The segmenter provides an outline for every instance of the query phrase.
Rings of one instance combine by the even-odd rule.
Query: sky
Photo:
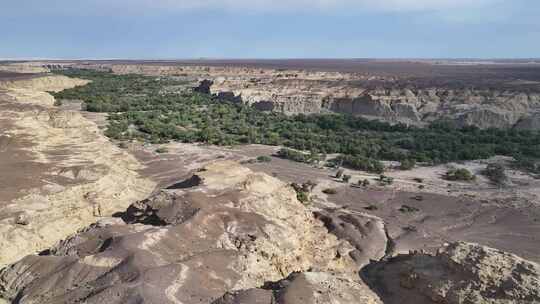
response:
[[[201,58],[540,58],[540,0],[534,0],[45,0],[0,0],[0,58],[97,59],[178,59]]]

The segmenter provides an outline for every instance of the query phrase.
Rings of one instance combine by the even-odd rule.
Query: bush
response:
[[[393,183],[394,179],[391,177],[386,176],[384,175],[380,175],[379,180],[379,184],[383,186],[388,185],[394,184]]]
[[[369,186],[370,185],[370,181],[367,179],[363,179],[365,180],[360,180],[358,181],[358,185],[365,187]]]
[[[497,185],[501,185],[505,183],[507,181],[507,177],[505,172],[505,168],[501,164],[497,164],[493,163],[495,164],[489,164],[486,168],[486,169],[482,171],[482,175],[486,176],[491,182]]]
[[[402,205],[398,210],[403,213],[411,213],[421,211],[418,208],[406,205]]]
[[[380,173],[384,172],[384,165],[378,160],[366,157],[349,155],[342,155],[330,161],[335,164],[340,164],[351,169],[365,171],[375,173]]]
[[[299,162],[308,163],[309,161],[309,155],[305,153],[286,148],[281,148],[277,153],[278,157]]]
[[[410,170],[414,168],[416,164],[416,160],[414,159],[405,159],[400,162],[400,167],[398,167],[402,170]]]
[[[301,185],[300,185],[296,183],[292,183],[291,185],[296,192],[297,196],[297,199],[304,204],[308,203],[311,200],[310,195],[311,190],[315,187],[315,184],[309,181],[308,182]]]
[[[261,163],[267,163],[272,161],[271,157],[264,155],[262,155],[257,157],[257,161]]]
[[[468,170],[464,168],[460,168],[458,169],[452,169],[448,170],[444,176],[444,179],[451,181],[471,181],[475,179],[476,177]]]
[[[305,192],[301,191],[298,191],[297,194],[297,198],[301,203],[305,204],[309,202],[310,201],[309,194]]]
[[[326,194],[331,195],[337,194],[337,190],[333,188],[326,188],[328,189],[324,189],[322,192]]]

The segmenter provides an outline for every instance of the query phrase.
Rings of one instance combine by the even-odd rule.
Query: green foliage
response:
[[[357,170],[361,170],[374,173],[380,173],[384,172],[384,165],[378,160],[366,157],[349,155],[342,155],[330,161],[331,163],[336,164],[341,164],[346,167]]]
[[[414,168],[416,164],[416,160],[414,159],[403,159],[400,163],[400,167],[398,167],[402,170],[410,170]]]
[[[297,199],[301,202],[305,204],[309,202],[310,201],[308,193],[302,191],[298,191],[297,194]]]
[[[468,170],[464,168],[454,168],[447,171],[444,177],[444,179],[451,181],[471,181],[475,179],[476,177]]]
[[[282,148],[277,152],[277,156],[286,159],[292,160],[298,162],[305,162],[305,163],[309,162],[309,155],[305,153],[286,148]]]
[[[403,213],[412,213],[420,211],[418,208],[406,205],[402,205],[398,210]]]
[[[263,155],[256,157],[257,162],[263,163],[267,163],[272,161],[272,158],[268,156],[264,155]]]
[[[186,84],[173,78],[136,75],[115,75],[111,73],[85,70],[67,70],[60,73],[70,76],[92,80],[90,84],[53,94],[56,99],[83,100],[86,111],[110,113],[106,135],[117,140],[139,139],[154,143],[164,143],[172,140],[190,143],[197,142],[226,146],[242,144],[257,144],[278,145],[301,151],[309,151],[306,156],[288,151],[281,156],[304,162],[319,162],[327,153],[340,154],[335,164],[379,174],[385,170],[380,160],[400,161],[405,169],[417,162],[436,164],[454,161],[488,158],[498,154],[536,160],[540,158],[540,133],[535,131],[488,129],[483,130],[472,127],[460,128],[446,122],[436,122],[426,128],[372,121],[348,115],[330,114],[289,116],[279,113],[262,112],[245,105],[217,100],[211,96],[190,91],[177,91],[169,89]]]
[[[392,177],[389,177],[384,175],[380,175],[379,178],[379,184],[382,186],[389,185],[393,184],[394,180]]]
[[[370,185],[370,181],[367,179],[363,179],[365,180],[360,180],[359,179],[358,184],[364,187],[366,187]]]
[[[492,163],[487,166],[485,170],[482,171],[482,175],[486,176],[492,183],[499,185],[503,185],[507,180],[507,175],[506,175],[504,166],[500,164],[494,163]]]
[[[303,185],[299,185],[296,183],[292,183],[291,185],[296,192],[297,196],[297,199],[304,204],[311,202],[310,193],[315,186],[314,182],[308,181],[308,182],[301,184]]]
[[[515,157],[515,161],[513,162],[513,166],[518,169],[520,169],[528,172],[532,174],[537,176],[540,175],[540,160],[529,157],[524,157],[520,155],[519,155]]]
[[[170,151],[166,148],[164,147],[160,147],[156,149],[155,152],[158,153],[167,153]]]

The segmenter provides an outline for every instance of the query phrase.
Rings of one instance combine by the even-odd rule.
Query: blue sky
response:
[[[198,58],[202,57],[221,58],[482,58],[523,58],[540,57],[540,1],[534,0],[275,0],[50,0],[0,0],[0,58]]]

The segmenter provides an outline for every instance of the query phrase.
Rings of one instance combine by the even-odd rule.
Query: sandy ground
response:
[[[378,175],[346,169],[346,173],[353,176],[349,185],[334,178],[335,169],[321,168],[272,157],[271,163],[244,163],[250,169],[267,173],[287,182],[303,183],[309,180],[316,182],[317,186],[313,192],[313,208],[335,208],[344,209],[351,213],[366,213],[382,218],[394,243],[394,254],[423,249],[428,251],[450,242],[458,240],[473,242],[511,252],[534,261],[540,261],[540,249],[537,245],[540,241],[540,208],[537,197],[540,182],[520,172],[509,171],[511,185],[507,188],[499,188],[490,184],[486,179],[480,176],[472,183],[445,181],[442,176],[450,166],[465,167],[477,173],[489,162],[494,160],[478,161],[432,167],[420,167],[407,171],[390,171],[384,174],[396,178],[391,186],[380,186],[377,181]],[[130,149],[147,168],[140,172],[165,186],[176,180],[181,180],[206,163],[219,159],[249,160],[261,155],[271,155],[279,148],[257,145],[230,148],[176,143],[166,145],[170,153],[156,154],[157,145],[144,146],[138,143],[130,145]],[[358,180],[371,179],[370,187],[355,186]],[[337,194],[328,196],[321,191],[328,188],[336,188]],[[421,184],[413,180],[419,177],[424,180]],[[425,189],[417,189],[422,183]]]

